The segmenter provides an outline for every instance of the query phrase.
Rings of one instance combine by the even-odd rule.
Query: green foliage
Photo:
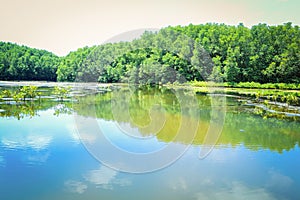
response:
[[[19,80],[17,81],[25,80],[32,80],[37,81],[41,80],[48,81],[56,81],[56,71],[58,66],[60,62],[60,58],[51,53],[44,50],[40,50],[31,48],[24,46],[20,46],[16,44],[8,43],[4,42],[0,42],[0,80]]]
[[[186,137],[176,137],[181,122],[186,116],[182,115],[180,106],[185,106],[179,102],[175,95],[178,89],[170,90],[163,87],[159,90],[158,87],[148,89],[139,87],[141,88],[134,92],[124,88],[114,92],[113,96],[110,92],[98,94],[94,94],[81,97],[79,103],[73,105],[74,111],[81,115],[88,117],[96,117],[100,119],[113,120],[119,123],[128,123],[133,127],[137,127],[142,135],[150,137],[154,132],[158,140],[166,142],[175,141],[181,143],[187,142]],[[226,102],[230,105],[227,109],[226,118],[223,130],[218,142],[221,145],[226,145],[239,146],[242,142],[247,147],[257,151],[261,148],[266,148],[280,152],[287,150],[293,149],[300,140],[299,129],[299,117],[297,121],[279,120],[269,115],[266,118],[262,109],[257,110],[257,114],[262,115],[267,119],[265,120],[252,114],[248,114],[248,108],[239,104],[236,98],[228,98]],[[197,95],[201,119],[200,124],[192,144],[203,144],[206,135],[210,125],[211,115],[211,100],[209,96],[205,95]],[[160,105],[163,109],[154,111],[152,116],[155,116],[158,120],[163,114],[165,123],[159,131],[155,131],[157,127],[150,127],[151,121],[151,113],[148,112],[156,105]],[[119,100],[113,107],[111,105],[112,98]],[[96,102],[95,107],[88,107],[87,105]],[[129,104],[130,114],[128,118],[128,108],[125,104]],[[187,125],[186,132],[191,132]],[[189,120],[198,119],[199,115],[197,118],[189,118]],[[244,130],[241,135],[241,129]]]
[[[196,80],[200,81],[207,80],[218,82],[229,82],[234,84],[241,82],[254,83],[245,86],[251,88],[260,88],[256,83],[263,83],[269,82],[274,83],[300,83],[300,64],[299,66],[300,31],[298,26],[294,26],[290,23],[276,26],[269,26],[265,24],[258,24],[250,29],[242,25],[236,26],[230,26],[222,24],[212,24],[181,26],[163,28],[159,32],[155,33],[146,32],[140,38],[130,43],[128,42],[109,44],[93,47],[85,61],[77,65],[68,64],[72,62],[65,62],[68,67],[60,66],[60,70],[71,68],[77,70],[77,81],[117,82],[150,83],[169,83]],[[74,56],[74,61],[82,56],[83,48],[72,54],[67,60]],[[285,89],[290,86],[278,84],[277,86],[271,85],[267,87]],[[238,83],[236,87],[243,87]]]
[[[194,80],[189,82],[190,84],[190,85],[198,87],[208,87],[206,86],[215,87],[222,87],[241,88],[260,89],[275,89],[288,90],[286,89],[293,90],[299,90],[300,86],[300,84],[294,83],[266,83],[262,84],[257,82],[239,82],[241,83],[230,82],[218,83],[212,82],[196,81]]]
[[[297,104],[298,102],[298,97],[294,94],[288,94],[286,97],[286,101],[288,105]]]
[[[70,93],[71,89],[71,87],[63,87],[55,86],[53,92],[54,95],[59,99],[61,100],[59,101],[63,101],[64,98],[67,98]]]
[[[19,102],[21,100],[25,101],[27,99],[25,98],[30,98],[30,100],[32,100],[36,97],[42,95],[38,92],[37,91],[38,87],[36,86],[24,86],[14,91],[8,90],[4,90],[1,92],[1,96],[4,97],[8,98],[12,98],[15,100],[13,101]]]
[[[10,98],[12,97],[12,92],[9,90],[3,90],[1,93],[2,98],[3,97]]]
[[[2,101],[1,108],[5,111],[0,113],[0,117],[14,117],[19,120],[25,117],[33,117],[38,114],[39,111],[44,110],[52,109],[54,110],[53,114],[57,116],[61,114],[70,114],[72,111],[71,107],[73,103],[69,102],[57,102],[50,99],[46,97],[53,93],[54,88],[48,88],[38,92],[37,87],[35,86],[25,86],[21,87],[9,87],[8,89],[0,91],[0,96],[10,98],[17,103],[12,103],[11,99],[4,99],[5,104]],[[38,96],[39,100],[35,101]],[[45,98],[42,97],[45,96]],[[1,94],[6,94],[4,95]]]
[[[72,82],[76,81],[78,69],[83,65],[86,59],[88,59],[88,57],[90,53],[93,49],[93,47],[89,48],[87,47],[86,47],[78,49],[76,52],[70,52],[67,56],[62,58],[62,60],[59,65],[56,72],[57,76],[57,81],[65,82],[67,81]]]
[[[300,85],[284,85],[290,83],[300,84],[300,31],[299,26],[290,23],[274,26],[270,26],[266,24],[259,24],[250,28],[244,27],[241,23],[237,26],[231,26],[223,24],[213,24],[206,24],[170,27],[166,27],[155,33],[146,32],[138,39],[129,42],[109,43],[97,46],[80,48],[64,57],[60,58],[48,52],[8,43],[0,42],[0,80],[31,80],[101,82],[109,83],[118,82],[129,82],[147,84],[154,84],[181,82],[196,80],[203,81],[227,82],[236,87],[242,87],[243,84],[236,84],[242,82],[249,88],[258,88],[262,86],[256,84],[276,83],[278,85],[264,85],[263,87],[282,89],[297,89]]]
[[[31,98],[35,98],[38,94],[37,93],[37,86],[24,86],[20,89],[19,93],[23,93],[25,97]]]

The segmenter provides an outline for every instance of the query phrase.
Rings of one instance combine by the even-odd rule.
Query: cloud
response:
[[[273,170],[270,170],[269,172],[270,178],[267,183],[266,185],[267,187],[277,191],[286,191],[292,185],[294,181],[289,177]]]
[[[12,135],[7,135],[3,136],[0,140],[0,147],[15,150],[24,150],[26,151],[26,155],[22,156],[22,161],[27,164],[41,164],[46,163],[50,155],[48,148],[53,139],[53,137],[52,136],[48,136],[44,134],[30,134],[26,135],[14,134],[10,134]],[[1,156],[0,159],[0,166],[3,165],[1,161]]]
[[[95,186],[100,187],[104,189],[112,189],[114,184],[116,185],[123,186],[127,186],[131,184],[131,182],[125,179],[117,179],[116,177],[118,173],[118,172],[109,168],[104,166],[100,166],[100,168],[96,170],[92,170],[85,174],[84,176],[85,180],[91,183],[97,185]]]
[[[212,199],[219,200],[237,200],[241,199],[248,200],[256,199],[273,200],[275,199],[270,192],[263,188],[260,188],[250,187],[242,183],[238,182],[234,182],[230,184],[229,183],[228,187],[221,190],[217,190],[213,189],[209,190],[205,190],[205,192],[201,192],[196,194],[196,199],[201,200],[208,200]]]
[[[88,186],[83,183],[79,181],[69,180],[64,183],[64,184],[66,188],[66,190],[73,193],[77,193],[81,194],[85,192],[87,188],[87,187]]]
[[[76,144],[81,143],[81,141],[82,141],[89,144],[94,144],[97,139],[98,139],[97,137],[92,130],[80,129],[81,130],[80,135],[77,130],[77,129],[79,125],[74,123],[69,123],[71,124],[67,124],[66,127],[72,139]]]
[[[112,189],[112,185],[111,184],[113,180],[116,177],[117,173],[117,172],[107,167],[101,166],[100,169],[96,170],[92,170],[87,173],[84,177],[85,179],[91,183],[98,185],[96,186],[101,186],[106,189]]]
[[[177,180],[172,180],[172,182],[170,184],[170,188],[173,190],[186,191],[188,187],[187,188],[187,183],[185,179],[184,178],[180,178]]]
[[[29,135],[25,137],[16,137],[12,139],[10,138],[2,138],[2,141],[1,141],[4,147],[12,149],[20,149],[31,148],[35,150],[39,150],[46,149],[51,142],[52,140],[52,136],[40,135]]]
[[[26,162],[26,163],[39,164],[45,163],[48,159],[50,155],[50,153],[48,151],[44,152],[39,152],[41,151],[33,153],[28,156],[27,155]]]

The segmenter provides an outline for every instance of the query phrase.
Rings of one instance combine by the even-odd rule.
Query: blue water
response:
[[[300,149],[298,143],[291,149],[280,152],[263,147],[254,150],[246,146],[242,142],[237,145],[224,144],[217,145],[211,153],[203,159],[199,159],[199,153],[202,147],[196,144],[190,146],[186,153],[174,163],[160,170],[149,173],[136,174],[121,172],[107,167],[93,157],[82,143],[76,129],[73,114],[61,114],[55,117],[53,107],[42,111],[38,111],[37,115],[19,120],[12,117],[0,117],[0,199],[7,200],[50,200],[84,199],[88,200],[99,199],[267,199],[300,199]],[[162,148],[169,144],[153,136],[140,143],[136,138],[125,135],[114,126],[114,120],[98,119],[99,124],[101,124],[103,132],[108,133],[108,137],[115,145],[132,152],[142,153]],[[188,145],[183,143],[178,145]]]

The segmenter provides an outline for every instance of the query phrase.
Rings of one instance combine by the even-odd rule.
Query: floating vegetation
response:
[[[188,83],[192,86],[201,87],[217,87],[236,88],[241,88],[246,89],[244,88],[255,89],[271,89],[290,90],[299,90],[300,86],[300,84],[294,83],[266,83],[262,84],[257,82],[242,82],[238,83],[230,82],[216,82],[197,81],[193,80],[195,81],[191,81]]]
[[[288,90],[266,89],[256,89],[234,88],[227,88],[212,90],[210,90],[206,87],[213,87],[205,82],[197,82],[201,87],[194,87],[194,92],[197,94],[202,95],[221,94],[227,96],[234,96],[239,98],[243,105],[250,107],[249,109],[252,113],[260,115],[264,118],[274,117],[281,119],[288,119],[293,120],[300,121],[300,91],[296,90]],[[215,87],[220,86],[220,84],[214,85],[212,86]],[[292,87],[294,85],[285,85],[286,87],[288,86]],[[265,87],[266,85],[260,86]]]
[[[299,97],[299,93],[295,92],[270,91],[259,91],[254,94],[252,94],[252,98],[245,103],[244,105],[249,106],[253,106],[254,108],[252,111],[256,114],[261,115],[264,119],[268,118],[273,117],[281,119],[289,119],[293,120],[300,121],[300,114]]]
[[[0,102],[1,106],[0,112],[0,116],[7,117],[14,117],[18,119],[21,119],[25,117],[31,117],[36,116],[39,110],[47,109],[53,107],[54,109],[54,115],[69,113],[71,112],[71,103],[66,103],[63,106],[57,107],[54,106],[58,103],[51,100],[56,99],[60,101],[65,101],[65,99],[68,95],[71,88],[70,87],[62,88],[49,88],[41,90],[36,86],[23,86],[19,87],[9,87],[7,89],[0,91]],[[50,95],[54,93],[54,91],[56,95]],[[70,101],[67,98],[66,101]]]
[[[208,99],[212,95],[224,95],[229,98],[232,97],[237,98],[241,105],[245,105],[238,108],[227,108],[240,112],[245,112],[245,110],[261,116],[264,118],[270,118],[268,117],[283,119],[288,119],[300,121],[300,91],[296,90],[250,89],[230,88],[216,88],[210,89],[203,87],[194,87],[194,93],[201,95],[207,95]],[[83,84],[75,87],[68,85],[49,87],[44,86],[40,87],[36,86],[26,86],[8,87],[4,90],[0,91],[0,95],[1,115],[5,115],[10,110],[4,106],[9,105],[14,107],[19,106],[20,113],[28,108],[32,105],[36,108],[43,102],[47,102],[53,106],[57,104],[57,102],[68,104],[68,108],[73,102],[77,102],[84,97],[94,94],[106,93],[112,90],[116,86]],[[58,113],[70,112],[61,107],[57,107]],[[190,89],[183,86],[181,87],[183,88]],[[24,114],[25,116],[31,113]]]
[[[22,101],[24,102],[29,100],[30,101],[36,100],[37,95],[40,99],[40,97],[42,93],[37,91],[38,87],[36,86],[23,86],[13,91],[9,90],[3,90],[0,95],[2,100],[6,101],[10,101],[10,103],[19,103]],[[15,102],[12,102],[13,101]]]
[[[54,89],[53,93],[57,98],[60,101],[65,101],[69,96],[71,91],[71,87],[70,86],[64,87],[55,86]]]

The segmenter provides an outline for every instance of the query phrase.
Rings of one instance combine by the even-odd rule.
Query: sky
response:
[[[105,0],[0,0],[1,5],[0,18],[0,41],[6,41],[24,45],[40,49],[45,49],[61,56],[67,55],[70,51],[74,51],[80,47],[97,45],[102,44],[106,41],[123,33],[138,29],[159,28],[165,27],[171,25],[181,25],[210,23],[223,23],[231,25],[235,25],[242,23],[246,26],[250,27],[259,23],[266,23],[272,25],[281,24],[287,22],[291,22],[295,25],[300,25],[300,16],[299,12],[300,4],[300,0]]]

